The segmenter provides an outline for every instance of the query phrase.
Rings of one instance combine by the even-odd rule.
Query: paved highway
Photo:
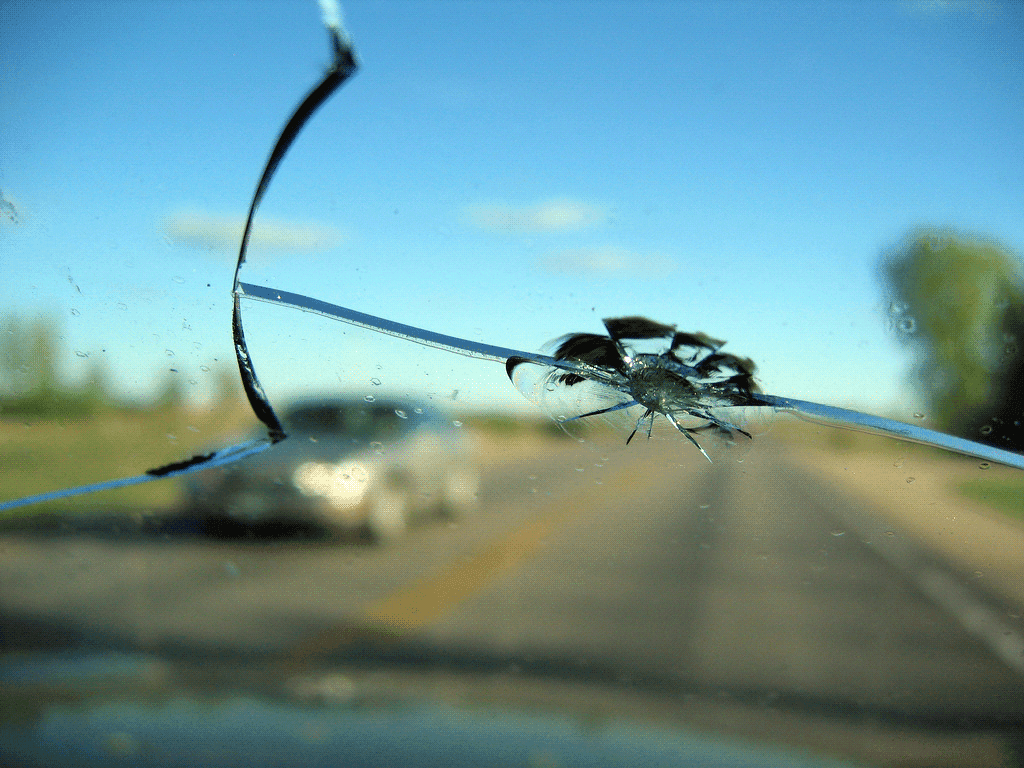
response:
[[[680,442],[637,441],[628,450],[557,444],[487,468],[479,512],[459,522],[428,524],[386,548],[284,536],[211,541],[182,522],[102,521],[5,534],[0,540],[0,592],[5,648],[81,641],[267,657],[298,668],[350,661],[361,654],[423,659],[457,667],[590,677],[653,695],[685,721],[708,728],[831,750],[867,760],[915,759],[925,766],[970,753],[979,765],[999,765],[1024,722],[1024,678],[1007,653],[957,612],[964,606],[1019,617],[1021,607],[1004,597],[981,593],[971,579],[921,550],[861,502],[845,495],[764,442],[739,462],[724,457],[710,465]],[[948,581],[929,588],[919,572],[922,563]],[[961,604],[936,598],[944,583],[959,596]]]

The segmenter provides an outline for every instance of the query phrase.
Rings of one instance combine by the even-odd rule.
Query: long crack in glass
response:
[[[283,427],[260,384],[245,340],[239,302],[239,273],[245,260],[255,214],[274,174],[291,144],[311,116],[356,70],[357,64],[349,36],[343,29],[339,7],[334,0],[320,0],[324,23],[329,35],[333,51],[333,61],[323,79],[312,89],[295,110],[281,131],[263,171],[252,199],[241,242],[233,280],[233,294],[232,333],[236,357],[244,390],[253,412],[268,429],[268,438],[247,442],[150,469],[143,474],[28,496],[0,503],[0,513],[30,505],[140,484],[156,480],[177,477],[231,463],[263,451],[286,437]],[[16,216],[15,208],[0,197],[0,212],[13,220]]]
[[[539,354],[485,344],[390,321],[296,293],[243,283],[239,284],[245,298],[298,309],[424,345],[475,358],[504,363],[510,380],[529,398],[546,406],[544,393],[590,383],[613,402],[606,407],[570,415],[550,414],[563,422],[640,406],[649,426],[656,415],[662,415],[707,457],[693,435],[700,432],[715,432],[727,438],[753,439],[744,429],[745,410],[751,408],[789,413],[801,418],[830,426],[887,436],[1024,469],[1024,455],[892,419],[825,404],[759,392],[753,379],[754,362],[718,350],[725,344],[702,333],[678,332],[674,327],[640,317],[611,318],[604,321],[608,335],[576,333],[554,340],[555,355]],[[624,339],[669,338],[670,344],[666,352],[632,354]],[[680,420],[688,415],[704,422],[690,427]],[[530,367],[540,367],[539,375],[527,378],[521,374]]]
[[[627,443],[642,429],[650,435],[656,416],[662,416],[711,462],[697,438],[707,433],[731,442],[755,439],[746,426],[750,409],[789,413],[821,424],[893,437],[1023,469],[1023,455],[899,421],[834,406],[759,392],[753,360],[720,351],[726,343],[701,333],[677,332],[676,327],[638,316],[604,319],[606,334],[571,333],[550,342],[553,354],[533,353],[459,338],[369,315],[308,296],[243,282],[240,278],[257,209],[282,159],[310,117],[359,67],[335,0],[320,0],[333,51],[333,61],[323,79],[298,105],[278,137],[252,197],[233,278],[232,336],[243,387],[254,414],[267,428],[268,438],[240,444],[148,470],[142,474],[0,502],[0,513],[19,507],[179,476],[237,461],[262,451],[286,438],[285,431],[261,385],[244,337],[241,300],[249,299],[297,309],[448,352],[504,364],[510,381],[526,396],[540,405],[561,423],[636,409]],[[661,352],[638,351],[632,342],[664,340],[668,346]],[[12,218],[17,214],[4,200],[0,212]],[[581,412],[561,412],[567,402]],[[586,396],[560,397],[566,393],[586,392]]]

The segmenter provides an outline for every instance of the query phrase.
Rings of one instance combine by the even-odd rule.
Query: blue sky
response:
[[[905,382],[910,357],[890,339],[876,268],[880,253],[917,225],[940,225],[992,236],[1024,253],[1024,14],[1019,5],[996,3],[446,3],[405,1],[342,4],[362,68],[315,116],[285,159],[260,211],[261,232],[241,277],[433,330],[530,351],[566,331],[599,330],[601,317],[636,313],[729,340],[728,350],[755,358],[763,388],[774,393],[881,411],[916,408]],[[18,217],[0,222],[0,300],[5,312],[51,312],[63,322],[66,371],[79,376],[89,362],[104,361],[125,393],[149,394],[163,375],[177,375],[201,399],[217,367],[233,366],[229,324],[235,238],[263,164],[284,121],[331,59],[315,2],[6,2],[0,3],[0,189]],[[500,366],[457,358],[280,308],[247,305],[245,320],[256,367],[273,400],[315,390],[375,391],[443,396],[458,388],[466,405],[520,404]]]

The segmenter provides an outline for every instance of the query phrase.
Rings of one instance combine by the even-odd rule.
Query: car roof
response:
[[[352,421],[353,415],[357,414],[372,421],[384,418],[396,417],[409,420],[410,425],[437,421],[436,414],[428,413],[426,408],[406,401],[396,400],[378,400],[368,401],[356,398],[340,399],[305,400],[294,403],[284,410],[283,420],[289,428],[301,430],[329,430],[333,428],[341,428]]]

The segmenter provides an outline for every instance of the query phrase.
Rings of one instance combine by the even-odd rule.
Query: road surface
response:
[[[627,450],[553,444],[487,466],[479,511],[462,521],[430,523],[386,548],[286,536],[215,540],[199,535],[182,522],[101,521],[10,533],[0,537],[0,593],[5,649],[79,642],[248,656],[303,669],[372,656],[498,673],[548,674],[599,680],[658,699],[661,718],[881,762],[916,760],[916,764],[1000,765],[1024,724],[1024,670],[1012,660],[1021,607],[1005,596],[986,594],[970,577],[916,545],[860,500],[845,494],[764,441],[738,462],[727,457],[710,464],[680,441],[637,441]],[[993,615],[1009,621],[1001,642],[984,619]]]

